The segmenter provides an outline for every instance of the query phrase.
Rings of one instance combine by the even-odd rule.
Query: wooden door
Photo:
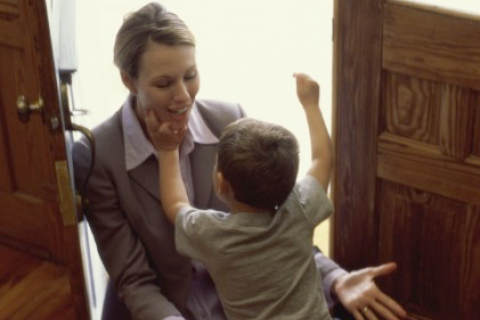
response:
[[[380,286],[402,303],[409,312],[409,319],[436,320],[480,319],[480,18],[397,1],[371,0],[337,0],[335,5],[334,120],[333,138],[335,142],[336,162],[333,190],[335,208],[333,256],[343,265],[351,269],[395,260],[400,267],[395,274],[381,281]]]
[[[88,319],[88,310],[85,292],[79,238],[69,168],[67,161],[64,132],[50,38],[45,0],[0,0],[0,254],[0,319]],[[17,109],[22,103],[33,110],[29,114],[26,110],[21,117]]]

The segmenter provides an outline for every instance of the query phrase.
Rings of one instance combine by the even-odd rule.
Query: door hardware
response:
[[[23,122],[28,122],[31,114],[34,113],[42,113],[44,109],[44,103],[42,98],[40,96],[37,101],[38,102],[32,103],[30,104],[27,99],[24,95],[21,95],[17,97],[17,101],[16,105],[17,113],[19,120]]]

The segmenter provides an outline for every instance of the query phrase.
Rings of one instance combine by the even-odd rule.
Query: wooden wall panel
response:
[[[413,78],[392,72],[384,72],[384,78],[382,91],[384,99],[383,105],[385,126],[385,130],[390,133],[431,144],[438,144],[439,138],[439,125],[438,112],[441,102],[439,94],[441,87],[438,83]]]
[[[432,80],[443,81],[480,90],[480,70],[478,66],[480,62],[480,38],[477,31],[480,25],[480,21],[469,20],[458,17],[435,14],[416,8],[400,5],[386,3],[384,9],[384,20],[383,65],[385,69]],[[471,26],[477,24],[476,28]]]
[[[411,312],[421,314],[424,318],[437,319],[476,319],[477,313],[462,311],[463,299],[479,299],[475,297],[460,297],[465,289],[461,284],[465,277],[470,281],[474,281],[468,292],[477,291],[480,283],[477,278],[472,279],[473,272],[466,272],[463,266],[471,266],[471,251],[480,249],[480,244],[478,240],[473,245],[465,238],[474,235],[478,237],[472,229],[480,226],[477,214],[476,218],[469,212],[466,204],[430,193],[384,181],[381,185],[380,202],[380,252],[384,259],[394,259],[400,266],[400,273],[386,280],[394,294],[402,300]],[[461,317],[462,313],[469,317]],[[478,277],[478,272],[474,273]]]

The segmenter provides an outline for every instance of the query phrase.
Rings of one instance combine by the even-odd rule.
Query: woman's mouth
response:
[[[188,114],[189,107],[187,105],[186,107],[179,109],[167,109],[169,113],[171,118],[174,120],[181,121],[185,120],[185,118]]]
[[[175,115],[181,115],[185,113],[188,109],[188,107],[184,107],[184,108],[176,110],[174,110],[168,109],[169,112]]]

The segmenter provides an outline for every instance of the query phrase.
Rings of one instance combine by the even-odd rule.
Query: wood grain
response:
[[[463,160],[472,153],[471,149],[473,133],[473,108],[471,96],[471,91],[467,88],[457,86],[444,83],[442,86],[442,94],[440,112],[440,150],[442,154],[449,156],[458,160]]]
[[[397,273],[376,281],[383,290],[402,303],[409,312],[408,319],[427,320],[479,319],[480,237],[479,209],[480,201],[480,125],[478,90],[480,82],[480,19],[429,11],[402,1],[336,0],[335,50],[334,137],[336,160],[333,194],[336,211],[334,219],[334,257],[347,268],[356,268],[394,260],[400,265]]]
[[[388,70],[436,81],[443,81],[474,89],[480,89],[480,38],[480,21],[476,21],[429,12],[413,7],[396,4],[386,4],[384,11],[383,67]]]
[[[393,183],[384,181],[381,186],[380,196],[382,200],[379,207],[380,215],[380,239],[379,243],[382,260],[393,259],[400,265],[399,273],[388,279],[392,291],[412,313],[421,315],[426,319],[473,319],[466,317],[459,317],[462,304],[457,293],[462,292],[461,279],[464,273],[463,266],[470,265],[470,253],[464,256],[465,248],[464,234],[470,230],[466,204],[461,202],[434,194]]]
[[[480,157],[480,92],[476,91],[472,94],[473,104],[472,102],[473,108],[473,114],[474,112],[473,119],[474,124],[473,127],[472,151],[472,154],[477,156]]]
[[[6,138],[5,122],[5,117],[0,114],[0,154],[3,156],[0,156],[0,192],[9,192],[13,191],[12,179],[11,175],[11,171],[8,165],[9,161],[9,155],[6,143],[9,141]],[[0,108],[1,111],[4,108]]]
[[[462,289],[459,294],[460,304],[460,309],[463,313],[463,319],[467,319],[471,315],[478,315],[478,307],[480,303],[480,235],[478,230],[480,230],[480,206],[470,205],[468,207],[466,222],[466,228],[462,234],[461,240],[464,245],[464,249],[462,253],[462,261],[464,261],[460,279]]]
[[[7,31],[0,33],[0,45],[4,45],[18,49],[22,49],[22,40],[21,33],[22,31],[17,21],[13,20],[9,20],[3,19],[0,15],[0,29]]]
[[[66,269],[49,262],[36,259],[17,251],[12,250],[4,246],[0,246],[0,284],[0,320],[12,319],[19,320],[46,320],[59,319],[72,320],[76,319],[74,314],[73,301],[71,293],[68,273]]]
[[[382,134],[379,141],[377,163],[378,161],[377,174],[379,178],[410,186],[447,197],[470,203],[475,203],[480,204],[480,167],[466,163],[458,162],[441,154],[436,146],[429,145],[405,138],[388,134]]]
[[[336,158],[336,165],[332,186],[335,209],[333,233],[335,238],[332,250],[333,257],[343,266],[348,269],[364,266],[377,260],[377,252],[374,245],[368,251],[364,250],[364,243],[377,243],[374,209],[375,205],[376,180],[375,175],[375,157],[367,159],[365,155],[376,154],[376,139],[378,123],[378,111],[380,104],[382,20],[381,14],[383,0],[360,1],[335,1],[334,75],[335,81],[333,93],[335,105],[333,116],[334,122],[332,133]]]
[[[420,141],[432,144],[438,144],[439,138],[439,117],[438,112],[441,101],[440,97],[441,87],[437,82],[419,79],[392,72],[385,72],[383,84],[383,107],[385,126],[384,130],[390,133]]]
[[[51,283],[51,287],[45,288],[33,280],[36,276],[26,276],[24,287],[9,288],[9,293],[0,307],[8,319],[65,319],[88,320],[89,316],[78,230],[76,221],[72,221],[69,226],[65,226],[60,210],[61,202],[58,190],[62,189],[63,195],[73,194],[68,174],[63,175],[64,181],[58,187],[55,164],[67,160],[65,140],[62,124],[55,68],[45,1],[20,0],[14,1],[0,0],[0,11],[4,4],[13,4],[19,15],[0,15],[0,21],[10,23],[9,27],[0,29],[0,39],[10,39],[11,33],[18,38],[16,45],[0,41],[0,114],[3,120],[1,124],[2,142],[0,146],[7,155],[1,163],[0,175],[4,177],[8,171],[9,179],[0,185],[0,243],[22,250],[39,258],[46,258],[49,262],[44,261],[35,268]],[[40,97],[45,101],[42,113],[31,114],[29,122],[22,122],[18,118],[15,106],[18,95],[24,95],[30,103],[37,102]],[[36,289],[38,297],[29,296],[32,304],[26,306],[27,301],[23,301],[28,285]],[[54,299],[55,294],[68,295],[68,299]],[[45,297],[53,300],[48,304],[42,303]],[[19,43],[21,50],[16,47]]]

